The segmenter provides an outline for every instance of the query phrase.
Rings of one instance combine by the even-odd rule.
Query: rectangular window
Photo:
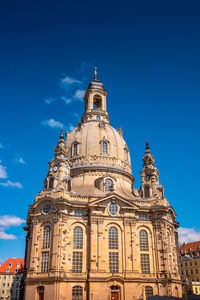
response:
[[[41,268],[41,272],[43,273],[48,272],[49,264],[49,251],[44,251],[46,252],[42,252],[42,257]]]
[[[188,270],[186,270],[186,275],[188,275]]]
[[[20,263],[17,263],[17,268],[20,267]]]
[[[150,274],[150,265],[149,258],[149,254],[141,254],[141,270],[142,274]]]
[[[140,214],[138,215],[140,220],[147,220],[147,214]]]
[[[190,266],[192,266],[192,262],[190,262]]]
[[[74,215],[79,216],[83,216],[83,214],[84,214],[82,209],[76,209],[78,210],[74,210]]]
[[[196,269],[196,274],[198,274],[198,269]]]
[[[197,261],[195,261],[195,265],[197,265]]]
[[[191,268],[191,276],[193,274],[193,270]]]
[[[184,275],[184,273],[185,272],[181,271],[182,275]]]
[[[10,269],[8,268],[7,267],[6,272],[9,273]]]
[[[109,268],[111,273],[119,273],[119,261],[118,252],[109,252]]]
[[[181,262],[181,267],[183,267],[183,264]]]
[[[81,273],[82,271],[82,252],[73,252],[72,268],[72,272],[75,273]]]
[[[187,266],[187,263],[185,263],[185,266]]]

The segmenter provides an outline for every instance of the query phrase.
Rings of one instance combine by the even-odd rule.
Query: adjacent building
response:
[[[13,300],[19,300],[20,298],[20,286],[23,276],[24,263],[24,259],[13,258],[9,258],[7,261],[0,266],[0,299],[2,300],[6,299]]]
[[[197,295],[200,295],[200,241],[196,241],[198,242],[188,243],[189,244],[185,243],[179,248],[180,259],[180,263],[181,275],[183,280],[188,286],[190,292]]]
[[[66,132],[66,140],[62,130],[53,158],[49,163],[49,170],[44,182],[44,187],[29,207],[26,230],[25,300],[126,300],[141,299],[144,293],[148,296],[157,295],[182,297],[182,290],[178,262],[178,241],[176,215],[173,208],[169,204],[164,194],[164,188],[159,181],[159,172],[155,164],[154,158],[147,142],[143,162],[143,167],[141,171],[141,188],[135,188],[132,172],[129,148],[123,137],[122,129],[115,129],[110,124],[110,118],[107,111],[107,93],[102,83],[98,80],[95,72],[95,76],[84,95],[85,111],[76,128],[71,132]]]

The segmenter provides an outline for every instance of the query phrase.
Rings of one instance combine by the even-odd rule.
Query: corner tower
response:
[[[66,132],[66,140],[62,131],[55,151],[55,155],[49,163],[49,170],[44,182],[43,188],[29,207],[26,230],[25,287],[25,300],[136,300],[154,295],[182,297],[182,290],[177,258],[177,229],[179,225],[175,219],[176,215],[165,196],[163,188],[159,182],[159,174],[147,142],[141,173],[141,189],[134,188],[134,178],[132,173],[129,149],[123,137],[122,129],[115,129],[110,124],[106,107],[107,93],[102,83],[98,80],[95,71],[95,76],[85,93],[85,111],[77,127],[71,132]]]

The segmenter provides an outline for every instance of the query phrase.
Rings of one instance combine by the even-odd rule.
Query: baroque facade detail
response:
[[[49,170],[44,182],[44,188],[36,197],[33,204],[29,207],[26,230],[27,231],[25,265],[25,300],[103,300],[126,300],[141,299],[145,293],[147,297],[153,295],[182,297],[182,291],[177,259],[177,229],[179,225],[175,220],[176,214],[164,195],[164,188],[159,182],[159,172],[155,165],[154,159],[147,142],[141,173],[141,189],[133,188],[134,180],[131,169],[131,162],[129,149],[123,138],[122,128],[117,130],[110,125],[106,105],[107,92],[95,73],[95,77],[89,85],[84,97],[85,103],[85,111],[80,122],[72,132],[66,132],[66,140],[62,130],[53,158],[49,163]]]

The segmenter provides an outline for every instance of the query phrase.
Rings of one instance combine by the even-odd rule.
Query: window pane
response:
[[[82,300],[83,298],[83,288],[80,286],[74,286],[72,289],[72,300]]]
[[[49,226],[45,226],[43,232],[43,248],[50,248],[50,233],[51,231]]]
[[[77,273],[81,273],[82,271],[82,252],[73,252],[72,268],[72,272]]]
[[[83,231],[81,227],[79,226],[78,226],[74,228],[73,235],[73,248],[76,249],[82,249],[83,247]]]
[[[147,251],[149,250],[148,243],[148,235],[146,231],[145,230],[141,230],[139,234],[140,247],[140,251]]]
[[[107,142],[104,141],[101,143],[102,147],[102,152],[103,154],[107,154],[108,153],[108,149]]]
[[[110,227],[109,232],[109,249],[118,249],[118,231],[116,227]]]
[[[139,214],[139,219],[142,220],[147,220],[147,214]]]
[[[118,211],[118,207],[116,203],[112,202],[111,204],[110,202],[109,208],[109,212],[112,216],[116,215]]]
[[[146,297],[150,297],[153,296],[153,288],[149,286],[147,286],[146,285],[145,290]]]
[[[49,258],[49,251],[44,251],[46,252],[42,252],[42,258],[41,267],[41,271],[42,273],[47,272],[48,272]]]
[[[119,271],[119,260],[118,253],[116,252],[109,252],[109,266],[110,272],[114,273],[118,273]]]
[[[105,191],[110,191],[113,186],[113,181],[110,179],[106,179],[105,182]]]
[[[142,274],[149,274],[150,272],[150,267],[149,258],[149,254],[141,254],[141,270]]]
[[[78,145],[79,144],[75,143],[73,149],[73,155],[77,155],[78,153]]]

